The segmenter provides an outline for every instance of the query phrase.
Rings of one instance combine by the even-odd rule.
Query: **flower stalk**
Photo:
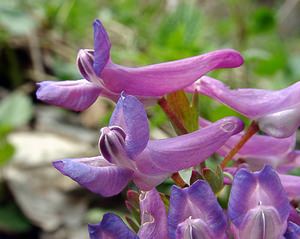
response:
[[[224,169],[226,166],[232,159],[239,150],[246,144],[249,139],[259,131],[259,128],[256,122],[254,121],[253,120],[245,133],[238,143],[235,146],[226,156],[222,162],[221,164],[221,168]]]

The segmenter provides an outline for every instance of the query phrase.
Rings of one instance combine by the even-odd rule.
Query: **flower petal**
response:
[[[300,125],[300,107],[299,105],[297,106],[293,106],[295,107],[270,114],[269,114],[258,119],[257,120],[260,130],[269,135],[274,137],[281,138],[289,137],[291,135],[295,133]]]
[[[206,182],[202,180],[198,180],[188,188],[181,189],[174,185],[171,190],[170,202],[168,219],[169,235],[170,239],[177,239],[176,234],[176,230],[179,236],[182,232],[183,226],[181,223],[185,222],[187,218],[194,219],[200,219],[202,223],[198,222],[192,222],[190,229],[193,229],[193,223],[196,228],[195,231],[209,231],[211,236],[206,238],[224,238],[227,225],[226,219],[222,209],[218,203],[217,200],[210,187]]]
[[[245,217],[238,233],[238,238],[243,239],[277,239],[281,238],[284,233],[286,229],[286,221],[282,223],[277,212],[273,207],[268,207],[262,206],[250,210]]]
[[[159,194],[155,188],[150,191],[146,192],[141,192],[140,199],[141,222],[141,226],[139,231],[138,236],[143,239],[154,239],[152,238],[168,239],[167,222],[166,208],[165,208],[164,204],[161,199]]]
[[[229,206],[228,213],[230,218],[232,222],[236,227],[240,228],[244,220],[248,213],[251,209],[256,208],[260,206],[266,206],[273,207],[278,213],[280,219],[283,224],[287,220],[290,210],[289,202],[286,194],[282,186],[279,178],[275,171],[269,166],[265,166],[264,169],[258,172],[252,173],[245,169],[240,169],[235,175],[233,183],[229,200]]]
[[[96,19],[93,24],[94,30],[94,70],[99,77],[103,69],[108,62],[110,58],[110,51],[111,45],[108,34],[107,33],[100,20]]]
[[[256,119],[265,115],[289,109],[296,106],[300,104],[300,81],[284,89],[276,91],[257,89],[243,89],[233,90],[229,89],[226,85],[219,81],[210,77],[205,76],[200,79],[198,88],[202,94],[204,94],[215,99],[237,111],[251,119]]]
[[[102,221],[100,223],[96,224],[89,224],[88,227],[90,238],[91,239],[140,239],[135,234],[135,233],[130,230],[122,220],[120,217],[112,213],[106,213],[103,217]]]
[[[176,232],[176,239],[213,239],[215,238],[211,233],[207,227],[207,225],[200,219],[195,219],[187,218],[186,220],[178,225]],[[223,237],[218,237],[219,239],[226,238],[226,236],[224,233]]]
[[[278,167],[277,170],[280,173],[286,173],[293,169],[300,168],[300,150],[296,150],[292,151],[286,156],[287,160],[286,162]]]
[[[168,139],[156,140],[149,141],[147,147],[137,159],[136,161],[137,165],[142,173],[155,175],[170,172],[174,172],[197,165],[205,160],[217,150],[233,135],[238,133],[243,129],[243,125],[242,121],[234,117],[228,117],[218,121],[207,127],[188,134]]]
[[[300,226],[292,222],[288,222],[288,227],[286,233],[284,234],[285,238],[286,239],[299,239],[300,237]]]
[[[171,175],[167,173],[159,175],[149,175],[141,173],[139,170],[136,170],[133,176],[133,181],[138,188],[144,191],[148,191],[152,189],[160,184],[170,176]]]
[[[84,110],[94,103],[97,98],[101,92],[101,88],[85,80],[79,80],[75,81],[63,81],[59,82],[49,81],[44,81],[38,84],[38,89],[36,93],[38,99],[47,103],[77,111],[81,111]]]
[[[129,156],[133,158],[143,151],[147,144],[149,140],[149,127],[146,113],[142,103],[136,98],[134,96],[126,95],[123,92],[111,117],[109,126],[118,126],[122,128],[126,133],[125,144],[125,149]]]
[[[258,170],[262,169],[264,165],[270,165],[274,167],[280,166],[291,161],[291,157],[289,154],[295,146],[296,140],[296,134],[294,134],[288,138],[280,139],[269,136],[261,135],[255,135],[250,138],[247,142],[239,151],[234,157],[235,160],[242,159],[246,161],[249,165],[252,170]],[[242,132],[229,138],[227,142],[217,151],[220,155],[225,156],[229,153],[232,148],[239,142],[244,133]],[[198,120],[201,127],[206,127],[212,123],[202,118]]]
[[[101,76],[107,88],[114,92],[118,92],[125,91],[126,93],[138,96],[161,96],[166,94],[183,88],[191,84],[205,74],[215,69],[226,68],[231,68],[240,66],[244,61],[239,52],[231,49],[224,49],[215,51],[205,54],[175,61],[135,68],[125,67],[109,62],[103,70]]]
[[[279,177],[283,186],[284,190],[285,190],[289,197],[289,198],[296,199],[300,199],[300,176],[288,175],[283,174],[279,174]]]
[[[101,195],[107,197],[115,195],[121,192],[132,178],[133,171],[128,169],[111,164],[101,157],[97,157],[85,158],[72,159],[68,159],[60,160],[53,162],[53,166],[63,174],[71,178],[79,184],[93,192]]]

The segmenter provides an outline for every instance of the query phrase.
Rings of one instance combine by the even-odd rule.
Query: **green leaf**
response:
[[[198,116],[196,108],[194,105],[192,107],[184,91],[178,91],[167,95],[167,101],[169,105],[178,118],[183,124],[183,125],[188,132],[192,132],[198,129]],[[179,133],[178,130],[175,125],[175,127],[174,127],[177,133]]]
[[[0,125],[10,126],[14,128],[15,127],[19,127],[28,123],[32,116],[33,112],[33,108],[32,103],[28,96],[20,92],[17,92],[10,95],[3,100],[0,104]]]
[[[13,9],[3,7],[1,8],[0,9],[0,24],[9,32],[14,35],[21,35],[30,34],[30,33],[36,26],[36,22],[31,15],[27,13],[20,9]]]
[[[0,167],[4,165],[11,159],[15,152],[15,148],[4,138],[0,139]]]
[[[20,211],[15,204],[11,203],[8,204],[0,207],[0,231],[15,232],[20,233],[29,231],[32,227],[28,220],[26,219]]]
[[[223,173],[221,167],[218,165],[214,172],[211,168],[204,168],[202,171],[203,176],[207,182],[208,182],[212,189],[215,194],[216,194],[221,191],[221,190],[223,187]]]

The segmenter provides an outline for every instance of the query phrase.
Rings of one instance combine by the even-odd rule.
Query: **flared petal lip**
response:
[[[224,235],[227,227],[227,221],[225,215],[209,185],[203,180],[199,180],[190,186],[190,187],[182,189],[175,186],[172,187],[171,192],[169,212],[168,218],[169,236],[171,239],[175,239],[176,230],[179,224],[183,222],[190,217],[194,219],[200,219],[207,223],[208,229],[211,233],[213,235],[219,238],[220,236]]]
[[[126,187],[128,183],[132,179],[134,172],[132,170],[111,164],[104,159],[100,157],[93,157],[89,158],[67,159],[54,161],[52,164],[56,169],[64,175],[69,177],[75,181],[82,186],[97,194],[99,194],[105,197],[116,195],[122,191]]]
[[[83,80],[67,81],[44,81],[37,84],[38,88],[36,92],[37,99],[53,105],[58,106],[76,111],[80,111],[84,110],[93,104],[101,93],[102,89],[86,80],[82,79]]]
[[[263,205],[270,206],[274,207],[277,211],[279,215],[282,222],[286,221],[290,212],[290,207],[288,199],[280,180],[280,179],[276,172],[272,167],[267,165],[260,171],[253,173],[250,172],[246,169],[240,169],[235,175],[229,200],[229,206],[228,213],[231,220],[238,228],[240,226],[247,212],[258,205],[260,203]]]
[[[107,239],[105,238],[114,239],[139,239],[137,235],[127,227],[127,226],[122,220],[120,217],[112,213],[105,213],[103,217],[102,221],[97,224],[89,224],[88,227],[90,238],[91,239]]]

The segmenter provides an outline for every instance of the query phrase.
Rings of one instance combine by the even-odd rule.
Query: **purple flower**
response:
[[[111,213],[105,214],[102,220],[99,224],[89,225],[90,239],[110,238],[111,239],[152,239],[156,238],[163,239],[168,239],[167,228],[167,219],[166,210],[158,192],[154,188],[150,191],[141,193],[140,198],[141,225],[141,226],[136,236],[124,223],[121,218]]]
[[[86,79],[75,81],[55,82],[45,81],[38,84],[37,98],[48,103],[77,111],[81,111],[87,108],[96,100],[98,96],[103,96],[116,101],[119,97],[121,92],[124,91],[128,94],[137,96],[145,101],[156,99],[168,93],[179,90],[191,84],[205,74],[215,69],[239,67],[243,62],[243,59],[237,51],[231,49],[227,49],[215,51],[202,55],[175,61],[134,68],[121,66],[112,62],[110,58],[110,52],[111,44],[107,33],[100,21],[96,20],[94,23],[94,50],[80,50],[78,56],[77,63],[80,73]]]
[[[270,166],[266,166],[264,169],[258,172],[252,173],[245,169],[240,169],[235,175],[229,200],[228,214],[231,220],[233,229],[237,237],[241,239],[278,239],[282,238],[287,226],[287,221],[290,211],[289,201],[278,176],[274,170]]]
[[[149,128],[146,113],[142,104],[133,96],[125,96],[123,93],[117,104],[110,121],[109,127],[105,127],[101,129],[101,135],[99,141],[99,148],[102,156],[87,158],[58,160],[52,164],[62,173],[70,177],[83,186],[96,193],[106,196],[111,196],[117,194],[127,185],[130,180],[133,180],[140,189],[147,191],[164,181],[171,173],[197,165],[205,160],[218,149],[233,135],[239,133],[243,128],[243,122],[237,118],[233,117],[224,118],[205,128],[199,130],[192,133],[168,139],[156,140],[149,140]]]
[[[209,185],[204,180],[197,180],[192,186],[183,189],[173,186],[171,192],[168,219],[169,235],[170,239],[178,239],[195,238],[212,239],[217,238],[222,239],[226,238],[227,221],[225,215]]]
[[[172,186],[168,218],[167,219],[166,210],[158,192],[154,189],[148,192],[141,192],[140,198],[141,226],[137,234],[139,239],[152,239],[156,238],[163,239],[178,239],[195,238],[212,239],[217,238],[226,239],[227,221],[224,213],[210,187],[205,181],[199,180],[188,188],[182,189]],[[106,214],[99,224],[89,226],[90,239],[107,238],[98,236],[110,236],[111,239],[118,239],[125,235],[131,235],[127,238],[136,238],[130,229],[125,226],[121,219],[113,214]],[[114,233],[108,234],[111,230]]]
[[[155,238],[168,239],[167,222],[167,217],[165,205],[162,201],[160,196],[156,189],[152,189],[151,191],[145,192],[141,192],[139,199],[140,201],[141,223],[141,228],[139,229],[138,236],[142,239],[151,239]]]
[[[192,91],[196,90],[203,94],[213,98],[228,106],[249,118],[257,121],[260,129],[267,134],[274,137],[281,138],[288,137],[295,133],[300,124],[300,81],[284,89],[276,91],[257,89],[242,89],[232,90],[221,82],[212,78],[204,76],[192,86],[185,89],[188,91]]]
[[[279,174],[279,177],[284,188],[287,194],[290,199],[294,199],[299,200],[300,198],[300,177],[298,176],[282,174]]]
[[[300,226],[292,222],[288,222],[288,225],[286,233],[284,234],[285,238],[286,239],[299,239],[300,237]]]
[[[111,213],[106,213],[103,217],[102,221],[98,224],[93,224],[88,226],[89,231],[90,239],[104,239],[108,238],[113,239],[139,239],[139,238],[134,232],[130,230],[120,217],[116,215]]]
[[[247,142],[238,152],[233,159],[237,160],[240,159],[246,162],[249,166],[251,170],[258,170],[262,169],[266,165],[270,165],[274,168],[276,168],[281,172],[286,172],[292,168],[295,164],[298,157],[297,151],[293,151],[295,146],[296,140],[296,134],[294,134],[287,138],[281,139],[263,135],[255,135],[250,138]],[[226,156],[230,151],[240,140],[244,133],[242,132],[231,137],[217,152],[222,156]],[[204,119],[200,118],[199,123],[201,127],[206,127],[212,123]]]

